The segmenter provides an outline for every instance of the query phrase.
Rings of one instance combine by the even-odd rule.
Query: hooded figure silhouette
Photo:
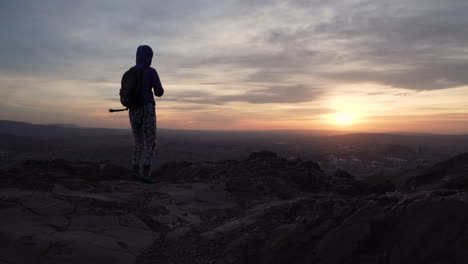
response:
[[[146,45],[142,45],[137,48],[136,59],[136,67],[140,69],[144,67],[143,79],[139,88],[142,105],[134,109],[129,109],[129,117],[135,141],[134,152],[132,163],[132,176],[135,178],[140,178],[139,170],[142,163],[143,171],[142,179],[149,183],[153,183],[155,178],[151,178],[151,167],[156,145],[156,124],[155,101],[153,95],[153,89],[155,96],[160,97],[164,94],[164,90],[162,86],[157,72],[154,68],[150,67],[152,62],[153,54],[152,48]]]

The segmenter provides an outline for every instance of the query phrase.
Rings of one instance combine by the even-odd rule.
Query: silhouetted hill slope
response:
[[[409,187],[419,189],[424,188],[424,189],[437,187],[441,188],[458,189],[463,189],[468,188],[468,153],[464,153],[443,162],[438,163],[431,167],[423,170],[409,179],[408,178],[407,184]]]
[[[336,136],[319,136],[311,131],[206,131],[158,129],[158,140],[156,158],[153,166],[158,167],[169,161],[191,161],[241,159],[251,152],[263,149],[270,149],[285,157],[299,157],[313,160],[323,165],[324,170],[334,169],[342,167],[362,178],[376,175],[379,177],[414,168],[421,164],[430,165],[465,151],[468,147],[468,136],[434,135],[401,135],[361,133]],[[10,121],[0,121],[0,169],[28,159],[45,160],[56,159],[96,161],[107,160],[117,164],[129,164],[132,153],[133,139],[130,130],[74,127],[73,125],[39,125]],[[389,163],[388,158],[404,159],[407,163],[397,166]],[[373,163],[379,164],[377,169]]]
[[[159,183],[150,185],[129,179],[127,169],[107,162],[91,162],[58,160],[44,161],[29,160],[20,166],[0,171],[0,255],[5,263],[93,263],[97,262],[128,263],[289,263],[297,264],[314,263],[338,264],[347,263],[430,263],[466,263],[468,259],[466,224],[468,220],[468,194],[462,190],[465,186],[453,186],[449,190],[435,183],[443,181],[449,174],[468,179],[464,173],[468,154],[461,155],[428,169],[430,181],[422,181],[424,176],[418,176],[418,186],[426,186],[424,190],[416,189],[406,192],[386,192],[355,180],[353,175],[341,170],[332,175],[325,174],[315,161],[282,158],[272,151],[253,152],[247,159],[195,162],[168,162],[153,173]]]
[[[9,121],[0,121],[0,148],[2,149],[18,151],[31,151],[60,150],[64,148],[72,148],[89,147],[88,143],[83,145],[83,141],[87,141],[94,145],[97,141],[103,143],[116,140],[115,138],[126,136],[129,138],[129,131],[99,128],[84,128],[67,125],[39,125],[21,122]]]
[[[69,160],[84,160],[91,161],[108,160],[118,164],[129,164],[133,149],[133,137],[130,130],[120,129],[80,128],[66,126],[46,125],[39,125],[10,121],[0,121],[0,167],[6,167],[26,159],[46,160],[59,158]],[[200,131],[164,129],[158,129],[158,138],[155,168],[166,162],[183,160],[192,161],[234,159],[239,159],[254,151],[267,148],[272,149],[286,156],[296,156],[305,150],[303,148],[298,150],[295,146],[307,141],[307,147],[313,147],[315,152],[319,153],[316,146],[318,137],[293,132],[271,131]]]

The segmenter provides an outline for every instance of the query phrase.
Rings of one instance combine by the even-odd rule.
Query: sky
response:
[[[387,132],[468,133],[468,1],[464,0],[307,0],[209,0],[88,1],[17,0],[1,2],[0,19],[0,119],[46,124],[53,123],[69,123],[91,127],[129,128],[128,112],[108,113],[108,108],[120,108],[119,93],[121,75],[134,65],[136,49],[141,44],[151,45],[155,54],[152,66],[158,71],[165,91],[164,97],[156,98],[157,122],[159,128],[231,130],[274,130],[279,129],[336,130],[354,132]]]

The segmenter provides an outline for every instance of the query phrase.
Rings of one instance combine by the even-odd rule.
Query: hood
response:
[[[136,64],[143,64],[148,67],[151,65],[153,54],[152,48],[146,45],[142,45],[137,48],[136,59]]]

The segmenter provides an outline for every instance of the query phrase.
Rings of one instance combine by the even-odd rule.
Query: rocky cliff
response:
[[[468,154],[461,155],[436,165],[408,180],[405,191],[397,190],[389,183],[373,187],[357,180],[344,170],[331,175],[325,174],[316,162],[282,158],[271,152],[257,152],[242,160],[230,160],[215,162],[168,162],[153,174],[159,181],[152,185],[129,179],[126,168],[101,162],[72,162],[63,160],[41,161],[28,161],[20,166],[0,171],[0,263],[96,263],[101,260],[110,263],[310,263],[338,264],[349,263],[468,263],[468,196],[464,189],[468,187]]]

